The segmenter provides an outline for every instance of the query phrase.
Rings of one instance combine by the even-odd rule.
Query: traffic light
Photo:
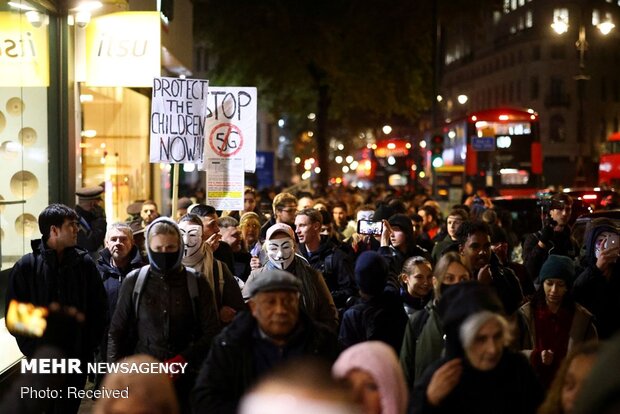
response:
[[[444,138],[443,135],[437,134],[432,136],[431,143],[431,163],[434,168],[442,167],[443,165]]]

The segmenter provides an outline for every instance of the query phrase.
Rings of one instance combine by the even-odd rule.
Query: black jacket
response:
[[[151,268],[143,287],[136,317],[133,293],[139,270],[131,272],[122,284],[117,305],[110,326],[108,340],[108,361],[113,362],[123,357],[137,353],[145,353],[163,361],[180,354],[190,364],[189,369],[197,370],[208,351],[212,341],[219,329],[218,314],[216,310],[211,288],[203,276],[197,278],[199,295],[196,305],[196,317],[192,309],[185,268],[181,267],[179,271],[165,275],[159,274]]]
[[[78,216],[78,221],[79,229],[77,241],[77,245],[81,248],[88,251],[91,256],[95,261],[98,257],[99,252],[103,247],[107,226],[104,210],[100,208],[93,211],[86,211],[78,205],[74,208]]]
[[[64,250],[62,262],[58,262],[58,257],[55,251],[47,248],[41,239],[31,241],[33,252],[25,255],[14,265],[9,276],[9,282],[6,297],[6,307],[12,299],[40,306],[48,307],[52,302],[57,302],[63,306],[73,306],[85,315],[85,321],[82,333],[81,346],[78,351],[79,355],[73,355],[84,360],[90,359],[93,351],[100,343],[106,323],[106,314],[107,307],[105,291],[95,264],[86,251],[76,247],[71,247]],[[23,354],[30,358],[34,354],[36,347],[40,345],[40,340],[19,335],[15,335],[19,346]]]
[[[257,335],[258,325],[256,319],[248,312],[242,312],[215,339],[208,356],[201,369],[192,396],[193,413],[236,413],[238,404],[241,397],[256,381],[265,372],[260,369],[256,359],[256,349],[260,346],[257,342],[266,341]],[[335,336],[327,329],[315,323],[304,313],[300,312],[300,325],[287,346],[282,348],[280,359],[271,361],[274,366],[284,360],[300,355],[313,355],[322,357],[333,362],[337,356],[337,345]],[[297,352],[290,352],[293,348]]]
[[[370,340],[380,340],[391,346],[398,355],[400,351],[408,318],[398,296],[389,291],[385,291],[379,296],[364,300],[345,311],[343,316],[338,339],[341,347],[346,348],[358,343]]]
[[[544,249],[538,245],[541,235],[541,231],[528,235],[523,244],[523,262],[532,280],[536,281],[543,264],[547,259],[549,254],[554,254],[566,256],[572,258],[578,257],[579,247],[575,239],[571,237],[570,229],[567,225],[561,232],[554,232],[554,236],[550,243],[546,244]]]
[[[300,243],[299,248],[300,253],[306,258],[311,267],[321,272],[325,280],[337,308],[343,308],[348,298],[357,294],[357,288],[354,279],[354,265],[349,256],[328,238],[328,236],[321,236],[321,243],[317,251],[309,253],[305,245]]]
[[[106,248],[102,250],[96,264],[106,291],[108,302],[108,318],[110,321],[118,300],[120,287],[126,276],[133,270],[140,268],[144,264],[139,249],[134,245],[128,255],[132,258],[127,267],[123,269],[110,265],[111,255],[110,251]]]

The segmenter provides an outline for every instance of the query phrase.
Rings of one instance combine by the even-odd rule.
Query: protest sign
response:
[[[242,159],[245,171],[254,172],[256,165],[256,139],[257,117],[257,90],[253,87],[209,87],[207,102],[208,111],[205,128],[206,132],[203,159],[218,158],[228,159],[233,157]],[[208,170],[209,166],[202,164],[202,169]]]
[[[210,158],[206,160],[206,176],[207,186],[206,203],[218,210],[243,210],[244,204],[243,194],[244,192],[244,173],[243,160],[238,158]]]
[[[208,80],[172,78],[168,77],[156,77],[153,83],[150,130],[150,162],[187,163],[202,164],[204,155],[206,123],[208,110],[207,106]]]

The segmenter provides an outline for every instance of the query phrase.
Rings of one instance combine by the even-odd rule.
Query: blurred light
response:
[[[532,115],[529,117],[533,120],[537,119],[536,118],[536,115]]]
[[[89,102],[93,102],[94,100],[94,96],[90,94],[81,94],[80,97],[80,102],[82,103]]]
[[[392,131],[392,127],[389,125],[384,125],[382,128],[383,133],[387,135],[391,133]]]
[[[342,167],[342,172],[346,174],[347,173],[348,173],[350,169],[349,168],[349,167],[345,165],[345,166]]]
[[[438,168],[443,166],[443,159],[439,157],[436,158],[432,160],[432,165],[434,168]]]
[[[535,111],[533,109],[529,108],[528,107],[527,112],[531,114],[535,114]]]
[[[599,192],[597,191],[601,191],[600,187],[594,187],[593,190]]]
[[[285,120],[283,119],[279,119],[278,121],[278,125],[280,128],[284,127],[285,123]]]
[[[394,143],[388,143],[387,146],[388,149],[394,149],[396,148],[396,144]]]
[[[185,79],[186,78],[185,74],[180,74],[179,77],[181,79]]]
[[[90,129],[92,130],[85,130],[81,132],[81,136],[87,138],[92,138],[96,136],[98,131]]]
[[[337,184],[341,184],[342,182],[342,178],[338,177],[335,179],[335,181]]]
[[[33,6],[32,6],[28,3],[24,1],[16,2],[11,1],[7,3],[10,7],[21,10],[35,10]]]
[[[283,135],[279,137],[279,141],[280,143],[284,143],[286,141],[286,137]]]
[[[567,22],[563,20],[557,20],[551,24],[551,28],[558,34],[560,35],[565,33],[568,31],[568,27],[569,27]]]
[[[308,131],[307,135],[310,137],[313,137],[314,134],[313,131]]]
[[[443,97],[441,95],[437,95],[436,98],[437,102],[441,102],[443,101]]]
[[[337,149],[341,151],[344,150],[344,146],[341,142],[341,144],[338,144]]]
[[[348,164],[352,163],[354,159],[353,156],[349,155],[345,158],[346,163],[348,163]]]
[[[40,27],[42,23],[41,15],[38,11],[34,10],[30,10],[25,13],[25,15],[29,23],[31,23],[33,27]]]
[[[316,114],[314,113],[309,113],[307,116],[308,119],[312,121],[316,119]]]
[[[511,145],[511,140],[510,136],[499,136],[496,141],[498,149],[499,148],[509,148]]]
[[[352,170],[356,170],[357,169],[359,165],[358,161],[353,161],[350,165],[350,169]]]
[[[500,174],[503,175],[508,175],[517,174],[520,172],[516,169],[512,168],[503,168],[505,169],[500,169]]]
[[[387,163],[390,165],[395,165],[396,161],[397,160],[393,157],[395,156],[389,156],[387,160]]]
[[[595,194],[586,194],[581,198],[584,200],[595,200],[599,197]]]
[[[422,171],[417,175],[421,178],[425,178],[426,175],[424,171]]]
[[[425,140],[421,140],[419,144],[420,148],[424,148],[423,149],[427,147],[427,144]]]
[[[465,104],[468,100],[468,96],[463,94],[457,96],[457,101],[461,104]]]
[[[71,10],[78,11],[93,11],[98,9],[102,7],[104,5],[99,1],[83,1],[74,9]]]
[[[377,149],[377,145],[376,144],[372,144],[371,149],[376,150]]]
[[[196,165],[192,163],[184,163],[183,166],[183,171],[186,172],[192,172],[196,170]]]
[[[448,133],[448,137],[451,139],[454,139],[456,136],[456,132],[454,130],[450,130]]]
[[[301,162],[301,158],[299,157],[295,157],[294,160],[295,164],[300,164]]]
[[[339,155],[335,157],[335,162],[339,164],[341,164],[343,161],[343,157]]]
[[[311,172],[309,171],[307,171],[303,173],[301,177],[304,180],[306,180],[310,178],[311,174]]]
[[[308,161],[310,164],[313,164],[317,161],[313,158],[309,158]]]
[[[315,166],[314,171],[316,174],[320,174],[321,170],[321,168],[320,167],[316,167]]]
[[[475,116],[471,116],[471,121],[473,122],[477,121],[477,117],[474,115]]]
[[[410,149],[411,147],[411,143],[406,143],[405,147],[406,149]]]
[[[499,115],[499,120],[502,121],[507,121],[509,118],[509,116],[507,115]]]
[[[371,149],[372,148],[372,144],[368,143],[366,146],[366,148]]]
[[[105,147],[106,149],[106,143],[101,143],[100,146],[100,148],[104,149]]]
[[[413,171],[416,171],[417,169],[417,165],[415,164],[414,163],[411,167],[412,172]]]

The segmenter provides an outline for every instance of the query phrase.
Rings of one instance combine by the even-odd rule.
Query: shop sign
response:
[[[152,87],[153,78],[160,76],[161,66],[160,16],[158,12],[120,12],[93,18],[86,28],[86,85],[92,86]]]
[[[41,24],[36,27],[27,20],[23,14],[11,12],[0,12],[0,87],[49,87],[49,61],[48,38],[48,25]]]

